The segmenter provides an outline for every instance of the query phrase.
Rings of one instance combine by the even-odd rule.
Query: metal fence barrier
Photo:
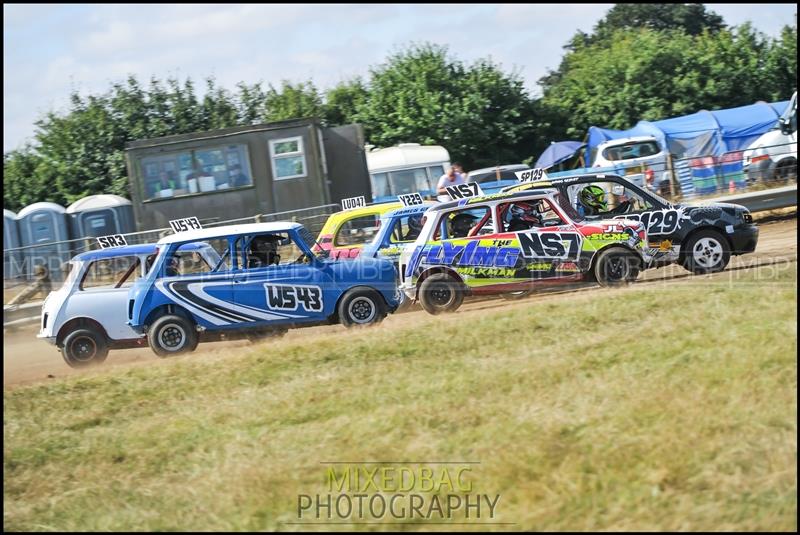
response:
[[[4,289],[9,289],[25,283],[32,278],[36,266],[44,266],[52,282],[62,282],[66,274],[65,265],[74,255],[99,248],[96,237],[83,237],[70,240],[5,249],[3,250],[4,264]],[[235,224],[282,221],[291,221],[303,224],[314,236],[318,234],[328,217],[342,208],[338,203],[269,214],[258,214],[253,216],[227,220],[209,219],[199,219],[204,228]],[[155,229],[123,234],[129,245],[155,243],[161,238],[174,232],[171,228]],[[21,275],[13,278],[7,275],[12,273]]]

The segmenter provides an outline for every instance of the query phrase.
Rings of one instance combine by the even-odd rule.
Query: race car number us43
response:
[[[289,311],[297,310],[299,303],[306,312],[320,312],[323,308],[323,301],[321,288],[317,286],[295,285],[281,285],[265,284],[267,296],[267,303],[270,309],[276,310]]]

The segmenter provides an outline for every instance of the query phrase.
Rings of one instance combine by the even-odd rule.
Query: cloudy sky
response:
[[[298,81],[312,79],[322,90],[356,75],[366,75],[369,66],[381,63],[389,53],[412,42],[428,41],[448,46],[453,56],[466,61],[488,56],[508,70],[518,69],[532,94],[537,92],[536,80],[560,63],[562,47],[578,28],[588,32],[613,4],[466,5],[295,5],[16,5],[4,4],[4,152],[18,147],[34,134],[34,121],[49,109],[64,110],[72,88],[84,94],[104,92],[111,83],[134,73],[140,80],[173,76],[201,80],[212,74],[224,88],[233,89],[238,81],[280,84],[280,80]],[[706,4],[732,26],[750,20],[758,30],[776,37],[784,24],[795,24],[796,4]]]

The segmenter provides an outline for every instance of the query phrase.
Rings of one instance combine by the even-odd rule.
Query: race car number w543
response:
[[[322,292],[319,286],[291,285],[281,285],[265,284],[267,296],[267,303],[270,309],[277,310],[285,310],[292,311],[297,310],[299,304],[308,312],[320,312],[323,308]]]

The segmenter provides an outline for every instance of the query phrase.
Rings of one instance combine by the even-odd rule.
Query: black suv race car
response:
[[[690,204],[674,204],[638,186],[618,175],[610,174],[593,174],[569,177],[549,178],[539,181],[525,182],[505,188],[501,191],[519,191],[541,188],[557,188],[586,219],[621,218],[639,220],[646,225],[648,240],[648,253],[653,259],[648,267],[655,267],[677,262],[690,271],[696,273],[711,273],[723,270],[727,265],[731,256],[754,252],[758,239],[758,230],[748,209],[740,205],[724,203]]]

